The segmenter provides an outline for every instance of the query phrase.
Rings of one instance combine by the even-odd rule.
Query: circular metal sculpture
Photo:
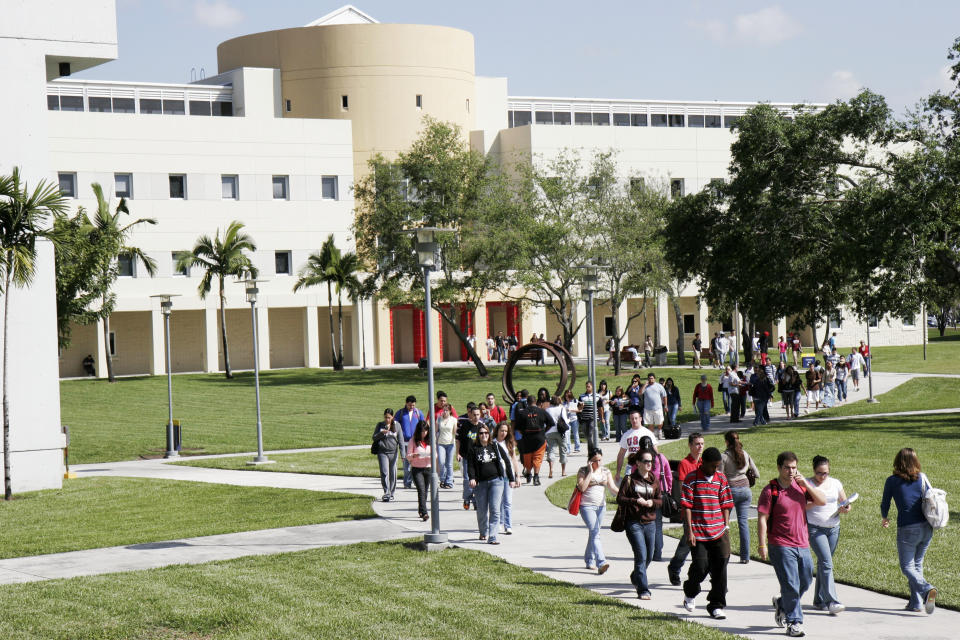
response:
[[[560,379],[554,395],[562,396],[565,391],[573,389],[576,379],[575,367],[572,355],[563,346],[548,342],[540,342],[536,343],[529,343],[521,346],[511,353],[503,370],[502,383],[505,401],[510,404],[516,401],[516,394],[514,390],[512,376],[513,369],[522,356],[532,353],[536,350],[544,350],[548,352],[558,361],[560,368]]]

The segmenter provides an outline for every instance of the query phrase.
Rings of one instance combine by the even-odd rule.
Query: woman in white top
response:
[[[455,435],[457,423],[457,419],[452,417],[449,405],[445,405],[436,426],[437,432],[437,448],[439,482],[441,488],[452,489],[454,485]]]
[[[844,513],[850,510],[849,504],[840,508],[839,504],[846,502],[847,498],[841,482],[830,476],[830,463],[826,457],[817,455],[813,459],[814,476],[807,481],[826,495],[826,502],[822,507],[807,503],[807,517],[810,546],[818,558],[813,605],[820,610],[828,610],[831,615],[836,615],[846,608],[838,601],[833,576],[833,558],[838,542],[840,520],[839,513]]]
[[[565,469],[567,461],[568,449],[568,433],[561,433],[559,427],[562,421],[569,426],[569,419],[566,407],[555,394],[550,400],[550,405],[546,410],[555,424],[546,431],[547,449],[547,458],[549,466],[549,478],[553,477],[554,461],[558,456],[560,464],[562,477],[566,475]]]
[[[610,438],[610,427],[611,409],[610,404],[611,394],[606,380],[601,380],[598,387],[597,394],[600,403],[602,420],[600,424],[600,436],[603,441],[608,441]]]
[[[588,453],[588,464],[580,469],[577,476],[577,486],[582,492],[580,507],[580,515],[588,529],[589,534],[584,556],[585,565],[588,570],[597,569],[598,574],[604,574],[609,568],[599,538],[599,533],[605,513],[605,489],[615,496],[618,491],[610,471],[603,465],[601,449],[590,447]]]
[[[519,477],[521,467],[517,453],[516,442],[512,426],[504,422],[496,426],[494,441],[501,449],[501,459],[513,469],[514,477]],[[512,499],[513,489],[517,486],[516,482],[505,482],[504,491],[501,503],[501,516],[500,520],[501,532],[508,535],[512,535]]]
[[[579,405],[578,401],[574,396],[571,390],[567,389],[564,393],[561,401],[566,410],[566,414],[565,418],[569,427],[565,437],[568,450],[570,452],[571,440],[571,436],[573,440],[574,452],[579,453],[581,448],[579,432]]]

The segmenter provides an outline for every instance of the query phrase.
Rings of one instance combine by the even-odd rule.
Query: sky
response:
[[[509,95],[642,99],[797,102],[830,102],[851,97],[864,87],[884,96],[898,114],[933,91],[949,89],[947,51],[960,33],[960,2],[935,0],[912,4],[887,0],[809,0],[805,3],[677,0],[670,2],[627,1],[586,3],[566,1],[356,0],[355,6],[382,22],[432,24],[468,29],[475,36],[477,75],[508,77]],[[323,0],[118,0],[119,59],[77,74],[77,77],[124,81],[189,82],[193,74],[216,75],[216,47],[220,42],[244,34],[303,25],[347,3]]]

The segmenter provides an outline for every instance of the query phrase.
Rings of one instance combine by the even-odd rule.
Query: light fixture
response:
[[[172,396],[171,338],[170,333],[170,319],[172,312],[172,298],[179,294],[157,294],[149,297],[160,299],[160,312],[164,319],[165,356],[168,387],[168,421],[166,429],[166,450],[164,456],[166,458],[178,457],[178,453],[174,446]]]

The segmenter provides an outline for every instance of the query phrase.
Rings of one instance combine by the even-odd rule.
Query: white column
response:
[[[217,307],[211,307],[209,306],[204,309],[204,372],[215,372],[219,371],[218,311]]]
[[[106,360],[106,356],[107,346],[104,340],[104,321],[101,319],[96,322],[96,367],[97,377],[104,378],[108,376]]]
[[[367,367],[373,366],[374,361],[376,329],[375,322],[375,306],[372,299],[362,300],[359,306],[358,315],[362,316],[363,331],[357,335],[361,338],[354,343],[362,343],[365,350]],[[358,349],[357,357],[355,362],[361,365],[363,364],[363,352]]]
[[[701,339],[706,346],[709,347],[712,336],[711,332],[709,330],[709,319],[707,306],[704,300],[700,299],[698,306],[698,316],[699,326],[698,331],[701,335]]]
[[[270,361],[270,339],[269,310],[267,306],[261,303],[256,307],[258,330],[259,358],[259,365],[261,370],[267,370],[271,368]]]
[[[546,317],[546,309],[542,306],[531,306],[530,312],[531,333],[536,333],[537,335],[544,334],[544,338],[550,340],[546,333],[547,322]]]
[[[657,321],[660,333],[660,345],[654,345],[657,346],[666,345],[671,350],[670,345],[671,341],[670,336],[670,305],[668,297],[665,293],[659,293],[657,299]]]
[[[151,357],[151,368],[150,370],[152,375],[162,375],[166,373],[165,341],[164,330],[164,321],[163,314],[158,310],[159,303],[154,299],[150,312],[150,317],[152,344]]]
[[[627,300],[624,300],[620,305],[617,310],[618,325],[620,333],[624,334],[626,328],[629,312]],[[621,344],[625,344],[626,336],[625,336]]]
[[[488,337],[487,326],[487,310],[486,301],[482,300],[478,305],[475,314],[475,328],[476,342],[475,349],[482,360],[489,361],[486,345],[486,341]]]
[[[777,322],[777,333],[778,337],[783,336],[786,340],[787,330],[787,325],[786,318],[780,318]]]
[[[318,309],[316,305],[307,305],[304,310],[305,315],[304,332],[304,350],[305,348],[304,361],[307,368],[317,368],[320,366],[319,361],[319,340],[318,317]]]
[[[582,319],[584,320],[574,337],[572,347],[574,356],[583,358],[587,356],[587,350],[588,338],[586,326],[586,303],[579,299],[576,304],[574,318],[574,325]]]

